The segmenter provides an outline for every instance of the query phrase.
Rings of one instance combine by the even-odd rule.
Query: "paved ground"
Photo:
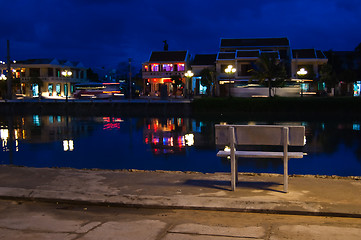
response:
[[[356,179],[342,179],[306,177],[290,177],[288,194],[282,192],[282,176],[274,175],[239,175],[239,183],[235,192],[230,191],[229,174],[223,173],[208,174],[196,173],[166,172],[117,171],[59,169],[43,169],[0,166],[0,239],[196,239],[361,239],[361,181]]]
[[[0,239],[18,239],[37,240],[41,239],[58,240],[66,239],[71,240],[79,239],[86,240],[112,239],[137,240],[151,239],[158,240],[222,240],[251,239],[299,239],[303,240],[316,239],[336,239],[359,240],[361,235],[361,219],[306,216],[247,213],[216,211],[196,210],[149,209],[139,208],[105,207],[82,204],[64,204],[22,201],[0,200]]]

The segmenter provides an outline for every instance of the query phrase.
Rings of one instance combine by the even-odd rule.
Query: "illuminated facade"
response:
[[[287,38],[267,38],[245,39],[234,39],[222,38],[220,41],[220,49],[217,55],[216,66],[219,87],[218,90],[218,95],[223,96],[244,96],[249,97],[257,95],[263,96],[264,95],[268,95],[265,87],[265,93],[255,84],[250,84],[252,73],[250,70],[254,68],[261,54],[269,54],[275,56],[275,58],[286,63],[291,63],[291,51],[289,41]],[[228,74],[224,71],[231,64],[235,70],[234,74]]]
[[[327,59],[321,50],[311,49],[291,49],[288,38],[256,38],[254,39],[220,39],[220,49],[217,55],[216,64],[217,78],[218,88],[217,95],[224,96],[243,96],[247,97],[258,96],[267,96],[268,89],[251,81],[252,74],[252,70],[255,66],[257,61],[262,54],[266,54],[274,56],[276,60],[283,62],[285,64],[287,73],[291,78],[286,83],[284,87],[274,89],[276,95],[283,96],[299,96],[301,91],[301,86],[306,93],[314,93],[318,90],[323,90],[324,85],[316,86],[310,82],[319,78],[319,74],[320,66],[327,63]],[[297,73],[301,67],[309,69],[307,79],[309,81],[301,80]],[[234,74],[227,74],[225,71],[230,64],[235,70]]]
[[[166,86],[167,94],[178,95],[182,95],[183,91],[182,87],[175,88],[172,83],[171,76],[179,76],[183,83],[185,83],[185,74],[188,69],[189,57],[188,51],[153,51],[150,56],[149,61],[142,64],[142,77],[144,81],[145,88],[144,91],[146,95],[155,96],[160,96],[161,86]]]
[[[61,98],[72,96],[74,90],[72,85],[79,83],[88,82],[87,78],[86,69],[81,62],[73,62],[65,60],[49,59],[28,59],[30,60],[19,61],[15,61],[11,65],[11,69],[13,73],[13,78],[18,79],[20,83],[20,87],[16,90],[16,94],[21,96],[32,97]],[[6,76],[7,68],[7,64],[2,64],[0,67],[0,75]]]

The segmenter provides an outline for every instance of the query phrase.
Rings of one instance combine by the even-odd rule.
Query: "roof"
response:
[[[235,59],[235,57],[236,53],[234,52],[219,52],[217,58],[217,60],[226,60]]]
[[[237,53],[237,58],[258,58],[260,54],[260,51],[258,50],[238,50]]]
[[[257,47],[276,46],[289,46],[289,40],[286,38],[263,38],[243,39],[230,39],[222,38],[221,41],[220,46],[221,48],[228,47]]]
[[[214,65],[216,61],[217,57],[217,54],[196,54],[192,65]]]
[[[72,62],[68,60],[59,60],[55,58],[42,58],[40,59],[36,59],[18,60],[17,59],[16,64],[31,65],[39,65],[37,64],[52,65],[65,66],[70,67],[85,68],[83,64],[81,62],[75,61]]]
[[[324,55],[323,51],[319,50],[316,50],[317,59],[318,58],[326,58],[325,53]]]
[[[150,62],[167,62],[182,61],[186,61],[187,51],[153,51],[151,54],[149,61]]]
[[[324,59],[326,58],[324,54],[321,50],[311,49],[293,49],[292,52],[293,58],[296,59]]]
[[[52,63],[54,59],[28,59],[26,60],[17,60],[16,63],[21,64],[50,64]]]

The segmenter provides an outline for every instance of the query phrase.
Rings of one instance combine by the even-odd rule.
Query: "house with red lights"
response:
[[[145,95],[156,96],[160,96],[161,89],[166,89],[168,95],[183,95],[183,87],[177,87],[177,88],[173,85],[172,76],[177,76],[181,79],[183,84],[186,82],[185,74],[189,68],[188,66],[190,57],[188,51],[153,51],[150,56],[149,61],[142,63],[142,77],[144,81],[144,85],[145,87],[144,91]]]

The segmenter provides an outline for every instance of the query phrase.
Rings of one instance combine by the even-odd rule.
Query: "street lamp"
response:
[[[68,77],[72,76],[72,72],[67,70],[63,70],[65,71],[62,71],[62,76],[67,77]]]
[[[303,68],[301,68],[298,72],[297,70],[297,75],[301,77],[301,78],[305,76],[308,72]],[[301,97],[303,97],[303,86],[304,82],[303,84],[303,79],[301,79],[301,85],[300,83],[301,89]]]
[[[226,73],[229,77],[229,81],[228,86],[229,90],[228,88],[229,98],[230,96],[230,86],[232,73],[233,75],[236,71],[236,68],[233,67],[233,65],[228,65],[226,69],[225,70]]]
[[[70,77],[72,76],[72,72],[68,70],[64,70],[63,72],[62,70],[62,75],[65,77]],[[64,89],[65,94],[66,98],[66,102],[68,102],[68,87],[66,87],[66,89]],[[65,84],[64,87],[65,88]]]
[[[187,77],[186,86],[186,93],[188,97],[189,95],[188,93],[189,89],[189,85],[188,87],[189,83],[188,85],[190,79],[194,76],[194,73],[190,70],[189,70],[185,73],[186,79]]]

